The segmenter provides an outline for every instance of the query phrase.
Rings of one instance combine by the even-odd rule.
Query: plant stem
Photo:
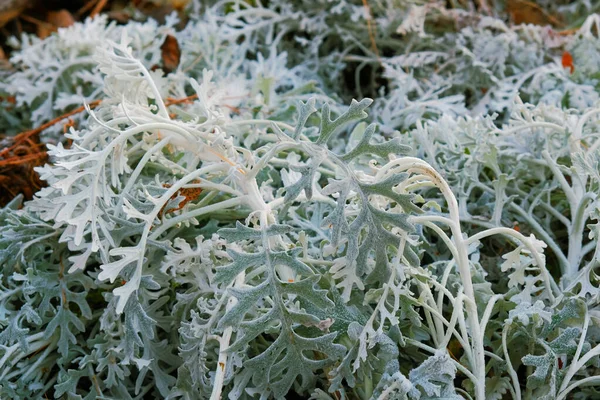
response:
[[[579,269],[579,265],[583,256],[582,248],[583,232],[585,227],[585,223],[587,219],[587,207],[589,202],[596,200],[596,195],[588,191],[580,200],[575,210],[572,209],[572,220],[571,229],[569,233],[569,239],[568,256],[569,266],[566,276],[567,282],[573,279],[577,274]]]
[[[539,268],[552,302],[555,298],[553,290],[558,296],[561,292],[557,285],[551,277],[545,265],[545,261],[540,256],[531,242],[530,239],[513,229],[502,227],[495,228],[491,228],[473,235],[467,240],[467,244],[469,244],[487,237],[497,234],[507,235],[505,236],[513,237],[527,247]]]
[[[233,330],[233,326],[228,326],[224,331],[222,336],[219,340],[219,353],[212,392],[211,395],[210,400],[220,400],[223,387],[228,358],[227,350],[228,350]],[[239,287],[243,285],[245,280],[245,273],[243,272],[236,277],[233,287]],[[232,295],[228,300],[226,308],[227,312],[237,304],[237,299]]]
[[[503,352],[508,372],[511,378],[513,384],[514,392],[514,400],[521,400],[521,392],[519,380],[517,373],[512,365],[508,351],[507,342],[507,338],[508,332],[511,327],[511,323],[506,323],[502,331],[502,344]]]
[[[476,400],[485,400],[485,356],[483,342],[483,336],[481,332],[479,319],[467,250],[468,244],[464,238],[460,226],[460,217],[458,203],[448,184],[441,175],[426,162],[415,157],[404,157],[390,162],[380,169],[377,175],[383,175],[396,166],[394,173],[398,170],[425,174],[441,192],[447,203],[449,214],[449,226],[452,233],[452,240],[457,250],[456,260],[464,291],[468,324],[470,329],[471,347],[473,354],[473,360],[471,368],[476,377],[474,383]]]

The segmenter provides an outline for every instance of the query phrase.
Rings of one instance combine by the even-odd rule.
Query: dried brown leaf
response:
[[[48,12],[47,18],[47,22],[59,28],[68,27],[74,24],[75,20],[73,16],[69,11],[65,9],[60,9],[62,10]]]
[[[179,45],[176,38],[171,35],[167,35],[161,47],[163,66],[163,70],[167,73],[174,71],[179,66],[181,53]]]

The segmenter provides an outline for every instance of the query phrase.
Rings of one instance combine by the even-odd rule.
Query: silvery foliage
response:
[[[99,18],[75,25],[41,42],[24,36],[12,61],[21,67],[1,88],[17,97],[17,105],[2,118],[23,117],[36,125],[88,100],[103,98],[65,137],[73,142],[66,148],[53,131],[46,136],[52,163],[37,170],[49,184],[19,210],[20,198],[0,212],[0,325],[0,393],[7,398],[51,397],[60,398],[285,398],[291,392],[317,399],[502,399],[563,399],[570,395],[593,397],[598,382],[600,222],[600,110],[598,106],[598,16],[592,14],[572,36],[552,37],[547,27],[509,26],[499,20],[430,3],[373,2],[368,13],[362,2],[294,2],[193,4],[192,21],[179,32],[172,16],[163,27],[151,22],[114,26]],[[178,69],[166,75],[152,67],[160,64],[160,46],[168,33],[180,42],[182,53]],[[453,18],[458,29],[440,34],[428,33],[427,17]],[[564,47],[578,60],[573,73],[559,64]],[[341,99],[361,92],[376,96],[342,105]],[[349,70],[354,70],[355,88],[341,86]],[[381,65],[386,86],[379,88],[374,64]],[[168,99],[194,95],[198,98],[169,106]],[[377,54],[372,42],[381,50],[395,48],[393,57]],[[368,19],[378,29],[370,34],[363,27]]]

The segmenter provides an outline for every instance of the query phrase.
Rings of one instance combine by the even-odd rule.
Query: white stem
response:
[[[583,136],[583,128],[586,122],[595,114],[600,112],[600,107],[595,109],[591,110],[586,113],[580,117],[578,122],[573,132],[569,141],[569,144],[572,155],[577,152],[581,149],[581,144],[580,142]]]
[[[584,386],[592,384],[596,385],[600,385],[600,376],[591,376],[586,378],[585,378],[578,381],[566,388],[564,392],[560,393],[556,400],[563,400],[567,395],[569,393],[574,389],[580,386]]]
[[[449,323],[449,328],[446,332],[446,334],[438,347],[439,348],[447,348],[447,347],[454,332],[454,326],[456,325],[458,318],[458,314],[464,312],[463,307],[463,299],[464,295],[459,292],[453,305],[454,308]]]
[[[123,212],[122,208],[125,197],[127,194],[131,193],[131,189],[135,183],[137,179],[141,173],[146,164],[154,154],[169,144],[172,137],[168,136],[157,143],[151,148],[145,152],[144,156],[140,160],[134,171],[130,175],[126,184],[126,185],[121,192],[117,206],[115,208],[116,212]]]
[[[583,256],[582,248],[583,234],[588,212],[587,207],[589,202],[595,200],[596,196],[594,193],[588,192],[580,198],[580,201],[575,209],[571,208],[572,220],[571,228],[569,234],[569,241],[568,254],[569,268],[566,276],[568,280],[572,279],[577,273],[579,269],[579,265]]]
[[[447,295],[451,302],[454,303],[454,299],[451,293],[446,288],[447,283],[451,272],[455,265],[454,261],[449,261],[445,269],[441,279],[439,287],[438,291],[437,306],[438,310],[443,310],[443,305],[444,295]]]
[[[515,238],[520,242],[527,247],[539,268],[545,283],[545,285],[552,301],[556,300],[553,291],[559,294],[560,290],[554,281],[550,276],[550,274],[547,269],[544,262],[531,243],[530,239],[513,229],[504,227],[499,227],[495,228],[491,228],[471,236],[466,242],[468,244],[473,243],[486,237],[499,234]]]
[[[26,378],[32,373],[37,370],[40,364],[44,361],[45,361],[48,356],[57,346],[56,347],[56,342],[58,342],[58,338],[57,338],[50,344],[38,358],[35,363],[31,364],[31,366],[23,373],[22,374],[19,379],[26,382]]]
[[[13,295],[19,292],[24,288],[22,286],[11,290],[7,291],[3,293],[0,293],[0,301],[4,300],[4,299]]]
[[[564,126],[548,122],[539,121],[535,122],[530,122],[525,125],[521,125],[503,130],[498,130],[497,132],[507,136],[517,132],[523,130],[534,128],[546,128],[555,130],[559,132],[564,132],[565,130]]]
[[[450,325],[450,322],[445,319],[436,309],[427,304],[422,304],[423,309],[429,312],[433,315],[437,317],[447,328],[447,329],[451,330],[465,352],[470,363],[473,363],[472,352],[471,347],[467,344],[468,336],[465,328],[464,317],[463,313],[457,313],[459,325],[462,334],[459,334],[455,327]]]
[[[496,303],[499,299],[503,298],[503,295],[497,294],[492,297],[487,305],[483,315],[480,324],[482,334],[483,333],[485,333],[485,330],[490,317],[494,307]]]
[[[440,190],[446,201],[449,212],[449,224],[452,234],[452,238],[457,250],[457,256],[456,260],[465,295],[467,299],[466,304],[467,319],[471,335],[471,347],[473,354],[473,360],[471,368],[476,377],[474,382],[476,399],[485,400],[485,357],[483,339],[480,330],[480,326],[467,250],[468,245],[463,236],[460,225],[459,207],[457,201],[448,184],[441,175],[426,162],[415,157],[404,157],[389,162],[378,171],[377,176],[383,176],[394,167],[394,173],[398,170],[419,173],[427,176],[432,182]]]
[[[228,359],[228,353],[227,353],[233,330],[233,326],[228,326],[224,331],[222,336],[219,340],[219,352],[218,361],[216,369],[212,393],[211,394],[210,400],[220,400],[221,398]],[[245,273],[241,272],[236,278],[233,287],[239,287],[243,285],[245,280]],[[238,302],[234,296],[230,296],[227,303],[226,312],[230,311]]]
[[[241,125],[265,124],[269,125],[274,124],[280,127],[282,127],[291,131],[293,131],[296,129],[294,127],[290,125],[280,121],[261,119],[253,119],[249,120],[239,120],[228,122],[228,125],[232,126]]]
[[[430,329],[432,333],[432,338],[436,347],[440,349],[443,339],[444,335],[443,322],[437,317],[433,320],[430,313],[425,310],[425,314],[427,318],[427,322]],[[430,304],[430,307],[436,308],[437,306],[434,296],[430,289],[429,285],[423,283],[420,286],[425,293],[422,293],[420,298]],[[439,315],[442,315],[443,310],[438,308]]]
[[[406,338],[406,342],[417,347],[427,351],[435,355],[439,350],[438,350],[416,340],[410,338]],[[455,367],[463,373],[476,385],[477,378],[473,375],[474,374],[461,364],[453,359],[451,360]]]
[[[543,158],[546,160],[548,166],[552,172],[554,176],[558,181],[565,194],[570,205],[570,209],[574,209],[577,203],[577,198],[575,193],[572,187],[568,183],[556,164],[552,159],[548,151],[544,150],[542,153]]]
[[[587,313],[587,308],[584,320],[584,324],[576,352],[573,358],[570,366],[566,373],[561,386],[559,390],[559,393],[565,390],[570,381],[574,375],[577,371],[577,365],[584,345],[587,332],[589,325],[590,319]]]
[[[507,340],[508,331],[512,325],[506,323],[502,332],[502,345],[504,356],[506,363],[507,369],[512,381],[514,390],[514,400],[521,400],[521,392],[519,379],[517,373],[512,365],[508,351],[507,344]]]
[[[545,242],[555,254],[559,261],[561,271],[563,275],[568,268],[568,260],[558,245],[547,232],[545,228],[544,228],[521,207],[513,201],[508,204],[508,207],[512,209],[520,215],[531,227],[534,230],[535,234]],[[476,182],[474,186],[493,195],[495,191],[480,183]],[[487,227],[488,223],[472,219],[467,222],[483,225]]]
[[[456,259],[458,252],[455,245],[454,244],[444,231],[436,225],[430,222],[423,220],[421,224],[431,229],[439,235],[440,237],[444,242],[452,254],[455,259]],[[408,219],[412,222],[415,220]]]

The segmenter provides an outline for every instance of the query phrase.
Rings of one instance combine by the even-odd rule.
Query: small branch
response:
[[[87,2],[86,3],[86,4],[76,11],[74,15],[79,19],[82,18],[80,17],[95,6],[98,1],[99,0],[91,0]]]
[[[376,41],[374,30],[375,30],[374,25],[375,25],[372,19],[372,15],[369,4],[368,5],[368,0],[362,0],[363,6],[366,12],[367,17],[366,15],[368,33],[373,51],[379,61],[379,53]]]
[[[166,98],[164,103],[166,107],[183,103],[189,103],[198,98],[198,94],[194,94],[184,98],[178,99],[173,98],[169,97]]]
[[[59,116],[33,129],[21,132],[14,136],[13,140],[16,143],[38,134],[64,120],[81,113],[86,110],[86,106],[83,105]],[[184,98],[176,99],[168,97],[164,103],[166,107],[173,105],[184,103],[188,103],[198,98],[197,93]],[[101,104],[102,99],[96,99],[87,104],[87,105],[91,111]],[[34,158],[38,156],[31,155],[28,157]]]
[[[55,25],[38,19],[24,14],[20,15],[21,20],[22,19],[37,26],[42,26],[46,28],[52,29],[56,29]]]
[[[106,5],[107,4],[107,0],[99,0],[94,7],[91,12],[90,15],[92,18],[99,14]]]

